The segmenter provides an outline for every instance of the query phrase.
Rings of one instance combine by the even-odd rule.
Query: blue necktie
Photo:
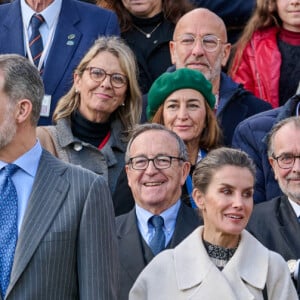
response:
[[[29,40],[29,46],[34,64],[36,65],[34,66],[38,66],[40,58],[42,54],[43,50],[43,44],[41,35],[39,29],[42,24],[44,20],[43,16],[39,14],[34,14],[32,17],[30,22],[32,31],[31,36]]]
[[[5,294],[10,281],[10,277],[18,234],[17,222],[18,220],[18,202],[16,189],[12,181],[11,175],[17,170],[18,166],[12,164],[8,164],[4,169],[5,178],[4,179],[0,186],[0,283],[0,287],[2,299],[4,299]]]
[[[157,215],[153,215],[149,220],[150,223],[154,226],[155,230],[155,231],[154,235],[149,244],[150,247],[154,255],[156,255],[160,252],[165,248],[165,235],[163,230],[164,220],[161,216]]]

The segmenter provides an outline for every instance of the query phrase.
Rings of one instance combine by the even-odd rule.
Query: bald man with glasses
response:
[[[129,291],[139,274],[155,255],[166,248],[173,248],[178,244],[202,222],[197,212],[180,201],[181,189],[184,184],[190,169],[185,144],[175,133],[158,124],[144,124],[136,127],[128,144],[125,157],[127,178],[135,201],[135,207],[128,213],[116,218],[117,231],[121,269],[120,287],[121,285],[120,299],[128,299]]]
[[[249,231],[268,248],[282,255],[287,262],[290,269],[291,275],[297,287],[298,295],[300,295],[300,276],[299,272],[300,250],[300,138],[300,116],[295,116],[283,120],[275,125],[270,132],[268,139],[268,157],[276,179],[283,194],[271,200],[255,205],[253,213],[248,226]]]

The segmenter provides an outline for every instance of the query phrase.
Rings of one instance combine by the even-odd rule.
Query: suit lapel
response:
[[[20,0],[16,0],[11,3],[6,17],[4,21],[3,20],[3,25],[0,29],[0,40],[2,41],[0,47],[2,53],[14,53],[19,54],[23,56],[25,55],[24,45],[23,30],[23,26],[20,5]]]
[[[58,160],[54,158],[47,152],[43,151],[35,179],[22,224],[16,248],[14,262],[11,275],[11,282],[8,288],[8,294],[26,267],[52,222],[64,200],[69,189],[69,183],[63,179],[63,174],[67,167]]]
[[[143,251],[140,238],[142,238],[137,227],[135,209],[133,209],[128,213],[127,217],[124,221],[122,228],[117,232],[119,241],[120,257],[122,268],[127,271],[129,275],[130,275],[134,282],[137,277],[142,270],[146,265],[143,255]]]
[[[294,211],[289,202],[286,196],[282,196],[280,199],[280,204],[278,207],[277,215],[281,226],[279,229],[282,235],[282,237],[286,242],[286,247],[289,248],[290,253],[294,253],[294,257],[298,257],[300,252],[300,240],[299,233],[300,225],[298,221]],[[290,242],[293,241],[293,243]]]
[[[70,63],[79,45],[82,35],[82,33],[76,28],[76,24],[80,21],[80,16],[74,6],[72,6],[68,0],[62,1],[62,6],[57,27],[44,70],[43,78],[44,82],[47,82],[47,88],[46,93],[53,94],[53,93],[64,75],[65,70],[67,70]],[[72,81],[72,78],[69,78],[70,82]],[[58,64],[61,67],[57,68]],[[82,57],[84,54],[82,52]]]
[[[167,248],[173,248],[176,246],[193,231],[197,227],[202,223],[201,219],[193,209],[189,207],[182,203],[180,209],[179,209],[174,231],[173,236]]]

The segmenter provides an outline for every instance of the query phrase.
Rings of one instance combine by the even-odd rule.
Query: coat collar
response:
[[[229,294],[239,293],[240,299],[252,299],[249,291],[245,286],[244,281],[250,285],[259,289],[263,289],[266,282],[268,267],[268,250],[263,246],[245,230],[242,233],[240,243],[234,255],[225,267],[221,273],[209,257],[202,241],[203,225],[195,230],[192,234],[174,249],[174,261],[178,287],[182,290],[194,288],[201,289],[201,295],[207,287],[209,295],[214,295],[214,291],[211,291],[211,284],[206,285],[207,281],[213,280],[218,283],[218,288],[227,290]],[[233,290],[228,290],[230,284]],[[259,273],[255,266],[259,266]],[[248,261],[251,261],[252,269]],[[236,298],[235,295],[232,299]]]

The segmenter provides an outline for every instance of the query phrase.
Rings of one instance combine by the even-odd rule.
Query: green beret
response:
[[[215,101],[215,97],[212,92],[212,87],[211,83],[207,80],[201,72],[196,70],[186,68],[182,68],[172,72],[168,72],[164,73],[155,80],[150,89],[148,95],[148,102],[146,111],[148,120],[152,118],[155,114],[161,104],[163,104],[167,97],[175,91],[182,89],[193,89],[199,91],[204,97],[211,108],[214,109]]]

